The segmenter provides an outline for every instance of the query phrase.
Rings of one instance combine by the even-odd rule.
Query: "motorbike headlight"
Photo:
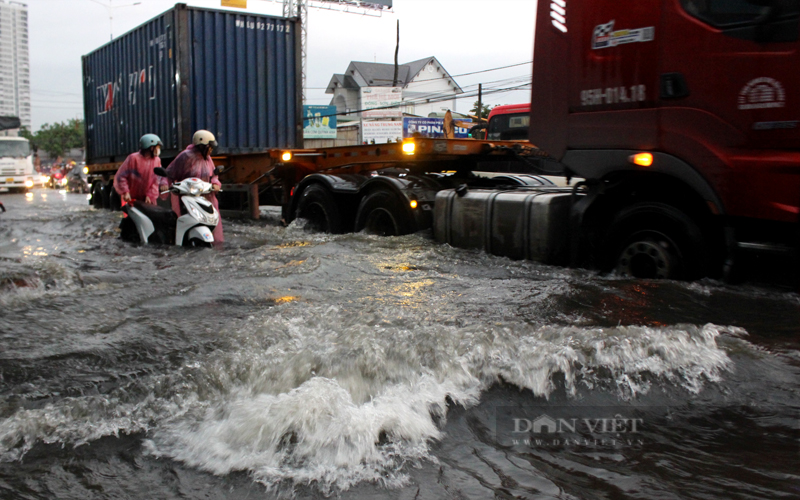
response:
[[[191,195],[196,196],[200,195],[202,192],[203,191],[202,188],[196,185],[190,187],[189,191]]]

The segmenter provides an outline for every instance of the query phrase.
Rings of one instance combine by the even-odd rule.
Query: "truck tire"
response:
[[[91,189],[91,198],[90,203],[93,207],[98,209],[103,208],[102,182],[94,182]]]
[[[102,207],[105,209],[109,209],[111,206],[110,197],[110,193],[113,189],[112,185],[109,181],[109,183],[101,183],[101,189]]]
[[[312,184],[305,189],[300,195],[300,199],[298,203],[295,215],[295,219],[305,219],[309,227],[317,231],[326,232],[334,234],[340,234],[343,230],[342,218],[338,207],[332,195],[322,186],[318,184]]]
[[[120,195],[116,191],[113,186],[113,184],[109,184],[109,208],[114,211],[120,211],[122,206],[122,201]]]
[[[682,211],[670,205],[654,202],[642,202],[627,207],[618,212],[609,229],[605,246],[605,267],[620,275],[646,279],[659,279],[692,280],[705,276],[708,268],[708,249],[700,227]]]
[[[362,199],[357,212],[355,226],[355,231],[358,232],[363,230],[369,233],[384,236],[398,236],[412,233],[413,224],[402,201],[395,194],[385,190],[379,190],[369,194]]]

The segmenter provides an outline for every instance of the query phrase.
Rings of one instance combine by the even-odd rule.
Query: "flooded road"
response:
[[[436,244],[427,232],[393,239],[357,234],[334,236],[309,232],[299,225],[280,227],[277,212],[265,212],[262,221],[226,221],[226,248],[220,251],[132,245],[118,240],[119,213],[91,209],[85,196],[38,189],[27,195],[0,194],[8,211],[0,214],[0,498],[236,499],[240,498],[455,499],[517,498],[534,499],[765,499],[800,498],[800,296],[780,289],[749,285],[734,287],[715,281],[687,283],[637,281],[507,259]]]

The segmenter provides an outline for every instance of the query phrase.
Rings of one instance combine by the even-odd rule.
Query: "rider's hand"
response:
[[[216,184],[212,184],[212,191],[219,191],[221,190],[221,186]]]
[[[126,193],[122,195],[122,200],[126,202],[130,202],[131,200],[131,198],[130,193]]]
[[[149,196],[146,196],[145,201],[146,204],[153,204],[153,203]]]

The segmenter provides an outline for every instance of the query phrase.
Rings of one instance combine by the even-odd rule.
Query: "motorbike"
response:
[[[91,191],[87,178],[88,178],[87,174],[83,171],[84,167],[79,165],[72,168],[66,176],[67,182],[67,187],[70,192],[87,193]]]
[[[213,185],[198,178],[188,178],[170,185],[170,192],[180,197],[181,215],[177,216],[172,209],[151,205],[135,200],[124,205],[121,210],[127,215],[120,225],[122,239],[133,242],[170,244],[194,247],[210,247],[214,241],[212,232],[219,222],[219,213],[203,195],[211,193]],[[155,173],[163,177],[167,177],[166,171],[161,167],[156,167]]]

